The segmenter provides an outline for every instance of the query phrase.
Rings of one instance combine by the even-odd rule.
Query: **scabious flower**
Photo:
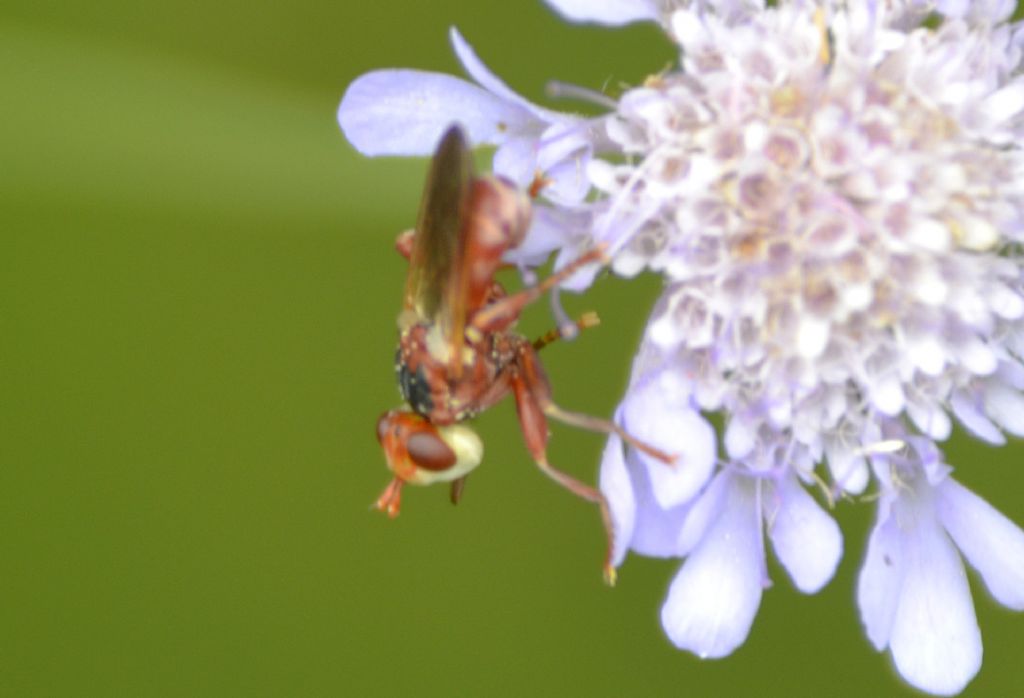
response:
[[[1024,611],[1024,531],[956,481],[938,446],[957,423],[992,445],[1024,434],[1024,197],[1022,28],[1008,19],[1015,3],[912,0],[781,2],[769,9],[756,0],[546,0],[569,20],[618,25],[634,21],[658,21],[680,52],[680,64],[621,94],[607,114],[587,119],[534,108],[488,74],[455,36],[456,49],[478,83],[479,112],[467,115],[467,82],[453,91],[459,109],[447,109],[443,85],[429,99],[414,99],[420,81],[375,77],[376,93],[351,87],[339,112],[343,130],[363,152],[382,152],[384,129],[421,131],[402,152],[428,153],[448,120],[467,121],[474,138],[499,145],[494,165],[523,183],[539,173],[552,182],[528,244],[536,257],[557,248],[565,259],[586,245],[603,242],[613,254],[612,270],[625,277],[648,271],[664,276],[665,288],[650,317],[617,418],[629,432],[681,457],[674,469],[610,437],[601,466],[601,487],[611,506],[616,533],[615,564],[628,553],[684,559],[661,612],[671,642],[702,657],[725,657],[746,640],[767,584],[765,539],[799,590],[813,594],[831,579],[844,549],[842,535],[827,509],[840,497],[873,501],[878,513],[860,574],[857,601],[869,641],[889,653],[902,677],[921,690],[944,695],[959,693],[981,667],[982,644],[962,559],[976,569],[992,596],[1005,606]],[[362,119],[387,122],[362,143],[352,124]],[[431,105],[432,115],[398,113],[410,100]],[[721,414],[725,427],[718,436],[704,416]]]

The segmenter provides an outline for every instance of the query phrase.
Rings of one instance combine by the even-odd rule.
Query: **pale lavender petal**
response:
[[[498,148],[494,155],[493,164],[494,172],[511,180],[521,188],[525,188],[530,185],[537,171],[537,160],[536,153],[537,141],[535,137],[526,136],[510,138]]]
[[[1013,388],[1018,391],[1024,391],[1024,365],[1016,361],[1002,361],[1000,365],[999,369],[995,378],[998,382]]]
[[[1024,610],[1024,531],[987,502],[952,479],[947,479],[938,488],[939,505],[938,512],[941,522],[969,563],[978,571],[992,595],[1002,604],[1016,610]]]
[[[1024,85],[1019,82],[1015,82],[994,92],[983,100],[979,107],[986,116],[989,122],[995,124],[1010,121],[1019,115],[1024,108]]]
[[[580,203],[584,200],[591,186],[580,161],[575,159],[563,162],[547,170],[544,174],[548,181],[547,185],[541,190],[541,196],[556,203],[571,205]]]
[[[635,451],[630,450],[627,456],[627,466],[632,478],[633,489],[636,499],[636,516],[630,548],[639,554],[652,557],[680,557],[683,553],[677,541],[679,532],[690,519],[690,506],[684,504],[664,509],[658,502],[653,493],[647,469],[636,457]]]
[[[765,0],[707,0],[705,6],[711,9],[718,15],[727,20],[731,24],[739,21],[743,18],[748,17],[752,14],[763,10],[765,6]]]
[[[577,119],[558,123],[547,128],[543,134],[539,145],[538,160],[540,168],[545,171],[564,160],[588,157],[591,148],[590,133],[583,121]]]
[[[985,405],[989,417],[1005,430],[1018,437],[1024,437],[1024,396],[1015,389],[996,383],[992,383],[987,388],[985,394]]]
[[[959,693],[980,669],[982,658],[982,644],[965,571],[954,546],[933,517],[933,511],[916,511],[916,520],[903,532],[906,557],[905,575],[893,622],[889,645],[897,670],[909,682],[916,687],[934,694],[949,695]]]
[[[722,508],[729,484],[729,477],[718,476],[712,479],[710,483],[693,503],[689,510],[685,519],[676,530],[676,546],[679,555],[684,556],[688,554],[701,543],[707,530],[717,519]]]
[[[1002,433],[982,412],[969,397],[962,394],[954,394],[950,401],[953,412],[963,426],[976,436],[981,439],[995,445],[1005,445],[1006,440]]]
[[[533,206],[532,223],[528,234],[521,245],[505,254],[504,259],[508,263],[529,266],[537,266],[546,262],[554,250],[579,250],[585,235],[591,217],[589,212],[562,208],[554,208],[539,202]],[[568,288],[564,283],[560,288]],[[572,257],[578,256],[578,251]]]
[[[940,441],[947,439],[951,433],[952,423],[947,413],[937,404],[923,404],[909,399],[906,405],[907,412],[916,427],[924,434],[935,440]]]
[[[889,643],[906,566],[897,522],[883,502],[880,508],[878,518],[869,540],[866,556],[859,575],[857,591],[857,599],[862,621],[869,639],[876,649],[883,650]]]
[[[590,287],[597,275],[603,269],[601,265],[594,263],[586,266],[571,276],[559,286],[559,288],[575,292],[581,292]],[[588,250],[589,246],[583,248],[573,247],[561,248],[554,265],[554,270],[557,271],[573,261],[583,253]]]
[[[653,0],[545,0],[545,2],[567,19],[574,22],[593,22],[610,26],[618,26],[639,21],[655,21],[659,19],[658,4]]]
[[[499,144],[508,139],[509,134],[526,129],[534,120],[529,112],[461,79],[442,74],[411,70],[382,70],[368,73],[357,78],[347,89],[338,110],[338,121],[347,138],[357,150],[367,155],[426,155],[432,153],[444,131],[453,123],[460,123],[467,131],[472,144]]]
[[[814,593],[821,589],[833,576],[842,554],[843,542],[840,530],[834,519],[820,507],[798,482],[794,476],[789,476],[778,483],[775,502],[765,502],[765,517],[769,527],[768,531],[776,554],[799,590],[805,593]]]
[[[587,167],[593,151],[590,129],[580,119],[554,124],[543,133],[537,148],[537,167],[549,181],[540,194],[550,200],[569,205],[577,204],[583,201],[591,186],[587,173]]]
[[[735,415],[729,422],[723,439],[726,451],[732,459],[742,459],[753,451],[756,444],[756,435],[747,421]]]
[[[869,471],[866,460],[860,451],[838,440],[833,439],[825,442],[825,448],[828,467],[837,486],[844,490],[853,494],[859,494],[864,491],[869,481]]]
[[[465,69],[476,82],[488,91],[506,101],[532,113],[538,121],[552,122],[567,118],[567,116],[534,104],[517,93],[509,87],[482,62],[472,48],[455,27],[450,27],[450,39],[457,56]]]
[[[662,624],[670,640],[678,647],[692,652],[702,658],[720,658],[728,655],[741,645],[748,635],[760,603],[764,578],[764,551],[757,508],[750,483],[723,474],[731,479],[721,515],[711,526],[702,542],[687,559],[672,583],[661,613]]]
[[[637,456],[646,463],[655,496],[662,507],[666,508],[689,501],[702,489],[711,474],[716,456],[716,441],[713,427],[695,410],[689,406],[688,395],[678,386],[673,386],[668,375],[664,380],[650,381],[644,386],[631,389],[622,406],[622,425],[634,436],[678,458],[672,466],[640,452]]]
[[[612,520],[614,535],[611,564],[616,568],[622,563],[633,537],[633,530],[636,513],[636,502],[630,477],[624,458],[623,447],[620,437],[612,433],[607,442],[602,459],[599,478],[601,491],[607,500]]]
[[[966,14],[970,7],[970,0],[936,0],[936,7],[937,11],[949,17],[959,18]]]
[[[1014,11],[1016,4],[1013,0],[937,0],[936,5],[937,11],[949,17],[968,17],[978,22],[997,23],[1007,19]]]
[[[868,386],[871,393],[870,398],[875,407],[884,414],[890,416],[898,415],[903,410],[905,403],[905,395],[902,384],[897,375],[891,374],[883,377],[877,377],[872,384]]]
[[[531,267],[538,266],[544,263],[556,249],[560,249],[572,243],[573,235],[584,229],[587,218],[561,210],[538,204],[534,206],[530,230],[522,244],[506,253],[503,259],[508,263]]]

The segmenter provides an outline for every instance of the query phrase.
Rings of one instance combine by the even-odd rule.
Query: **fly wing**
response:
[[[471,154],[461,127],[453,125],[443,135],[432,159],[425,185],[415,232],[405,292],[405,307],[412,310],[421,318],[440,325],[445,337],[450,340],[454,331],[461,335],[465,309],[457,307],[460,294],[455,287],[460,285],[463,247],[461,237],[469,200],[473,176]]]

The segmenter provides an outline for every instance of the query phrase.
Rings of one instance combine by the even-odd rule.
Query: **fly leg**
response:
[[[626,443],[670,466],[675,464],[676,456],[671,455],[633,436],[614,422],[594,416],[567,410],[557,406],[551,397],[550,386],[536,352],[536,342],[531,346],[521,347],[517,362],[519,370],[532,392],[534,401],[546,416],[578,428],[598,432],[617,435]]]
[[[596,326],[601,323],[597,314],[597,312],[589,311],[579,317],[575,322],[568,325],[571,329],[569,335],[574,336],[581,330]],[[566,337],[566,333],[562,327],[558,327],[549,331],[537,339],[533,341],[532,345],[535,350],[539,350],[548,345]]]
[[[400,511],[401,499],[401,490],[405,481],[395,476],[375,503],[375,508],[386,513],[392,519],[398,516]]]
[[[581,268],[591,263],[607,263],[608,259],[602,246],[597,246],[573,261],[538,284],[502,298],[486,306],[475,313],[466,329],[466,333],[471,341],[477,341],[486,334],[505,330],[514,323],[526,306],[535,301],[552,288],[573,275]]]
[[[603,569],[604,581],[611,586],[615,584],[616,572],[612,562],[614,539],[614,530],[608,502],[604,496],[598,489],[585,484],[550,465],[547,459],[546,450],[548,435],[547,423],[544,411],[534,396],[534,391],[522,376],[517,376],[511,381],[521,428],[528,448],[537,465],[544,474],[580,498],[598,504],[606,534],[607,545]],[[531,353],[533,348],[525,345]]]

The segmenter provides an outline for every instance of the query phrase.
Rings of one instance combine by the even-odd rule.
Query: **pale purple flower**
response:
[[[996,602],[1024,611],[1024,531],[955,481],[939,447],[957,423],[992,445],[1024,434],[1024,127],[1023,29],[1008,19],[1015,5],[1007,0],[879,0],[864,2],[793,0],[770,8],[755,0],[545,0],[567,19],[612,25],[656,21],[679,49],[679,66],[622,93],[609,114],[586,120],[530,106],[458,49],[468,70],[487,90],[457,81],[458,114],[478,100],[479,116],[461,117],[444,107],[446,86],[430,88],[431,129],[420,129],[415,153],[427,153],[447,120],[477,119],[473,138],[530,155],[495,159],[524,162],[557,178],[562,163],[585,168],[586,180],[547,198],[520,261],[533,262],[555,248],[564,260],[597,241],[609,245],[612,271],[626,277],[649,271],[665,277],[665,289],[651,315],[617,419],[630,433],[680,457],[674,469],[609,438],[599,479],[614,516],[616,566],[631,552],[683,560],[662,608],[662,626],[673,643],[704,658],[725,657],[745,641],[767,586],[766,541],[798,590],[812,594],[830,582],[843,551],[843,538],[828,510],[840,499],[873,501],[879,510],[860,575],[857,601],[868,638],[912,685],[938,695],[960,692],[981,668],[982,644],[962,559],[977,571]],[[394,78],[388,88],[342,106],[342,126],[379,111],[367,104],[383,93],[400,105],[412,82]],[[551,146],[551,128],[579,139],[570,149]],[[389,111],[395,130],[423,121]],[[721,414],[725,427],[717,435],[705,415]]]
[[[427,155],[432,153],[443,132],[453,123],[462,124],[474,144],[495,144],[494,171],[527,188],[538,174],[548,181],[543,190],[545,198],[564,204],[573,204],[582,200],[589,188],[584,170],[593,150],[593,140],[602,136],[589,121],[579,116],[551,110],[535,105],[513,91],[487,68],[457,30],[452,28],[450,38],[456,54],[476,84],[444,74],[404,69],[374,71],[358,77],[347,90],[338,109],[338,120],[347,138],[361,152],[368,155]]]
[[[934,459],[938,452],[926,439],[916,444],[911,437],[904,457],[891,458],[877,471],[882,482],[877,522],[870,539],[858,586],[858,603],[869,639],[877,649],[890,648],[897,670],[915,686],[933,693],[947,695],[959,692],[980,668],[982,656],[981,638],[961,556],[977,570],[995,599],[1010,608],[1024,611],[1024,532],[976,495],[948,476],[949,468]]]
[[[842,547],[835,523],[802,488],[824,488],[823,466],[828,471],[827,499],[877,490],[879,516],[861,575],[859,607],[873,645],[891,651],[898,671],[915,686],[940,695],[959,692],[980,668],[982,645],[959,553],[981,572],[997,600],[1019,610],[1024,578],[1024,532],[954,482],[935,444],[950,436],[953,416],[982,439],[1001,444],[1004,432],[1024,436],[1024,305],[1021,242],[1024,220],[1024,161],[1019,146],[1024,107],[1018,27],[1004,24],[1006,3],[959,4],[885,3],[789,3],[733,23],[714,13],[681,8],[663,21],[682,50],[681,68],[625,93],[607,128],[628,160],[591,162],[591,181],[603,195],[595,206],[594,236],[618,251],[612,268],[625,276],[652,269],[670,282],[649,323],[625,407],[663,374],[684,377],[693,408],[724,413],[723,458],[703,491],[671,508],[643,490],[649,468],[613,439],[605,455],[603,487],[637,552],[669,554],[686,559],[663,607],[662,621],[672,642],[701,656],[727,655],[747,636],[765,579],[762,526],[799,590],[812,592],[829,580]],[[767,521],[803,533],[799,545],[780,543]],[[949,14],[936,30],[909,23],[946,8]],[[687,441],[678,431],[702,432],[678,420],[672,439]],[[646,396],[647,410],[659,410],[657,397]],[[783,525],[792,516],[806,522],[799,527]]]

